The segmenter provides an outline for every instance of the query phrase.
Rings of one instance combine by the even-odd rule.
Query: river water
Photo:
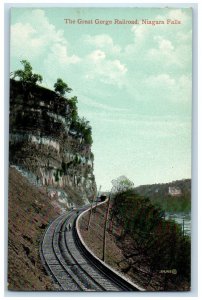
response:
[[[174,214],[168,213],[166,211],[165,218],[166,220],[170,220],[169,219],[173,220],[180,225],[181,225],[181,226],[183,230],[183,219],[184,221],[184,234],[190,236],[191,236],[191,213],[172,213]]]

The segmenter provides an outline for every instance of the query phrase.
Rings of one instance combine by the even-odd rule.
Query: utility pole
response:
[[[97,205],[98,201],[97,201],[99,194],[101,190],[101,184],[100,186],[97,194],[96,203],[96,204],[94,212],[96,212]]]
[[[91,208],[89,213],[89,217],[88,221],[87,230],[89,230],[90,223],[91,219],[92,211],[93,201],[91,204]]]
[[[106,236],[107,222],[109,214],[110,202],[110,195],[109,197],[108,204],[106,213],[105,218],[104,230],[103,245],[103,253],[102,260],[105,261],[105,257],[106,245]]]

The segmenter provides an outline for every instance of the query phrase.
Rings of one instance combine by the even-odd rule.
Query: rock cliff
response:
[[[86,134],[86,131],[82,130],[82,126],[76,126],[73,116],[74,113],[71,101],[46,88],[39,86],[35,86],[29,91],[24,90],[20,81],[10,80],[10,121],[9,144],[9,157],[10,165],[13,165],[25,175],[34,185],[46,187],[50,197],[57,197],[59,202],[65,207],[77,206],[87,202],[93,198],[96,192],[96,188],[95,179],[93,173],[93,155],[91,151],[91,142]]]

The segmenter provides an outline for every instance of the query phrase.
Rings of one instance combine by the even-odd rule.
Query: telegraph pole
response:
[[[110,195],[109,197],[108,204],[106,213],[105,218],[104,230],[103,245],[103,253],[102,260],[105,261],[105,257],[106,245],[106,235],[107,223],[109,214],[110,202]]]
[[[94,212],[96,212],[97,205],[98,201],[97,200],[101,189],[101,185],[100,185],[97,195],[96,203]]]
[[[89,229],[91,219],[92,211],[93,201],[91,204],[90,214],[89,212],[89,217],[88,221],[87,230]]]

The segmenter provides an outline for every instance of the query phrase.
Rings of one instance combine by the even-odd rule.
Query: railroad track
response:
[[[141,290],[115,273],[104,265],[93,255],[86,248],[80,238],[76,228],[76,218],[89,207],[89,205],[75,211],[72,211],[66,214],[60,216],[51,223],[45,233],[41,245],[40,253],[43,264],[47,272],[52,278],[61,291],[115,291],[137,291]],[[71,230],[69,230],[69,224],[71,224]]]

